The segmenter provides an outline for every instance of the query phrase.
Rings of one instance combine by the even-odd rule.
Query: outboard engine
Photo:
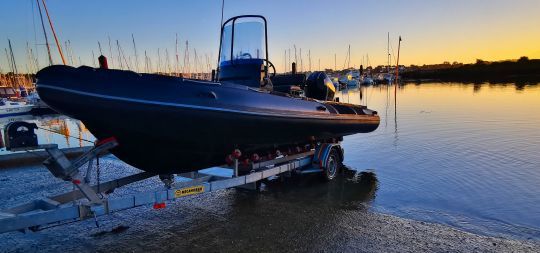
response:
[[[329,77],[325,73],[321,71],[317,71],[309,75],[306,81],[305,90],[306,97],[307,97],[319,100],[333,101],[336,90],[335,87]]]

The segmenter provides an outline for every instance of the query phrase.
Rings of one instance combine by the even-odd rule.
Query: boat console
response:
[[[266,86],[271,89],[271,76],[275,76],[275,67],[268,59],[267,26],[266,20],[263,16],[257,15],[244,15],[235,17],[229,19],[222,25],[219,56],[219,64],[217,74],[217,80],[220,82],[231,82],[256,88],[262,88]],[[269,73],[269,67],[273,70],[271,75]]]
[[[334,101],[335,88],[331,81],[324,72],[313,72],[308,77],[303,73],[295,73],[280,75],[276,75],[276,71],[274,65],[268,60],[267,20],[262,16],[258,15],[244,15],[231,18],[224,22],[221,28],[219,59],[219,64],[217,74],[217,81],[222,82],[231,82],[255,88],[284,93],[294,96],[305,96],[319,100]]]

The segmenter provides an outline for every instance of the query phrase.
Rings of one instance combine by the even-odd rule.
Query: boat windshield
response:
[[[266,54],[264,41],[265,31],[264,23],[257,20],[248,19],[245,21],[240,21],[238,20],[227,25],[223,29],[223,33],[221,47],[220,64],[236,60],[265,59]]]

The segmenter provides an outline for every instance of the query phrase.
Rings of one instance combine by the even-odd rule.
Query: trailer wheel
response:
[[[337,151],[333,148],[328,156],[326,163],[326,167],[324,168],[323,177],[326,181],[330,181],[334,179],[338,173],[339,170],[341,166],[341,160],[339,155]]]

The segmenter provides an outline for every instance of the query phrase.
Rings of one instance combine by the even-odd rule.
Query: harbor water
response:
[[[362,92],[362,102],[379,111],[381,118],[381,125],[374,133],[345,137],[343,145],[346,151],[345,164],[361,170],[369,169],[375,172],[379,181],[379,188],[372,204],[375,210],[409,218],[446,224],[468,231],[488,235],[502,236],[506,235],[523,239],[540,239],[540,136],[540,87],[536,85],[510,84],[409,83],[397,90],[397,107],[394,107],[394,87],[372,87]],[[341,95],[344,101],[357,103],[361,100],[358,91],[348,91]]]
[[[235,190],[198,196],[185,201],[216,202],[214,207],[228,215],[214,214],[208,219],[224,222],[230,218],[238,225],[262,229],[254,221],[255,215],[272,216],[271,209],[255,211],[254,206],[270,208],[268,203],[292,211],[283,215],[284,219],[296,220],[307,208],[319,210],[308,213],[313,221],[341,223],[333,213],[345,212],[351,217],[356,217],[354,213],[379,212],[412,219],[443,224],[477,234],[536,241],[540,240],[540,124],[540,89],[539,85],[519,84],[407,83],[397,89],[397,98],[394,97],[394,86],[382,86],[355,88],[339,92],[340,101],[366,105],[378,111],[382,121],[379,128],[371,133],[346,136],[342,144],[345,151],[345,165],[352,171],[336,182],[326,185],[310,180],[266,187],[259,198]],[[90,144],[77,138],[93,141],[93,137],[80,122],[63,116],[45,116],[36,118],[22,118],[36,122],[41,127],[56,131],[39,130],[40,141],[57,143],[62,147],[73,147]],[[195,231],[210,230],[210,223],[200,221],[209,211],[196,204],[194,213],[187,214],[185,210],[177,218],[171,213],[166,219],[189,219],[178,224]],[[7,178],[29,174],[7,170],[1,172],[0,177],[3,182],[0,188],[8,187]],[[316,233],[318,229],[332,231],[332,226],[316,226],[307,224],[302,227],[307,236]],[[304,235],[292,235],[294,229],[267,228],[293,238]],[[2,197],[4,203],[17,203],[12,198]],[[140,225],[145,222],[139,219],[134,226]],[[240,213],[244,218],[233,218]],[[197,223],[207,227],[197,228]],[[9,153],[3,149],[0,154]],[[30,180],[24,184],[33,184]]]

